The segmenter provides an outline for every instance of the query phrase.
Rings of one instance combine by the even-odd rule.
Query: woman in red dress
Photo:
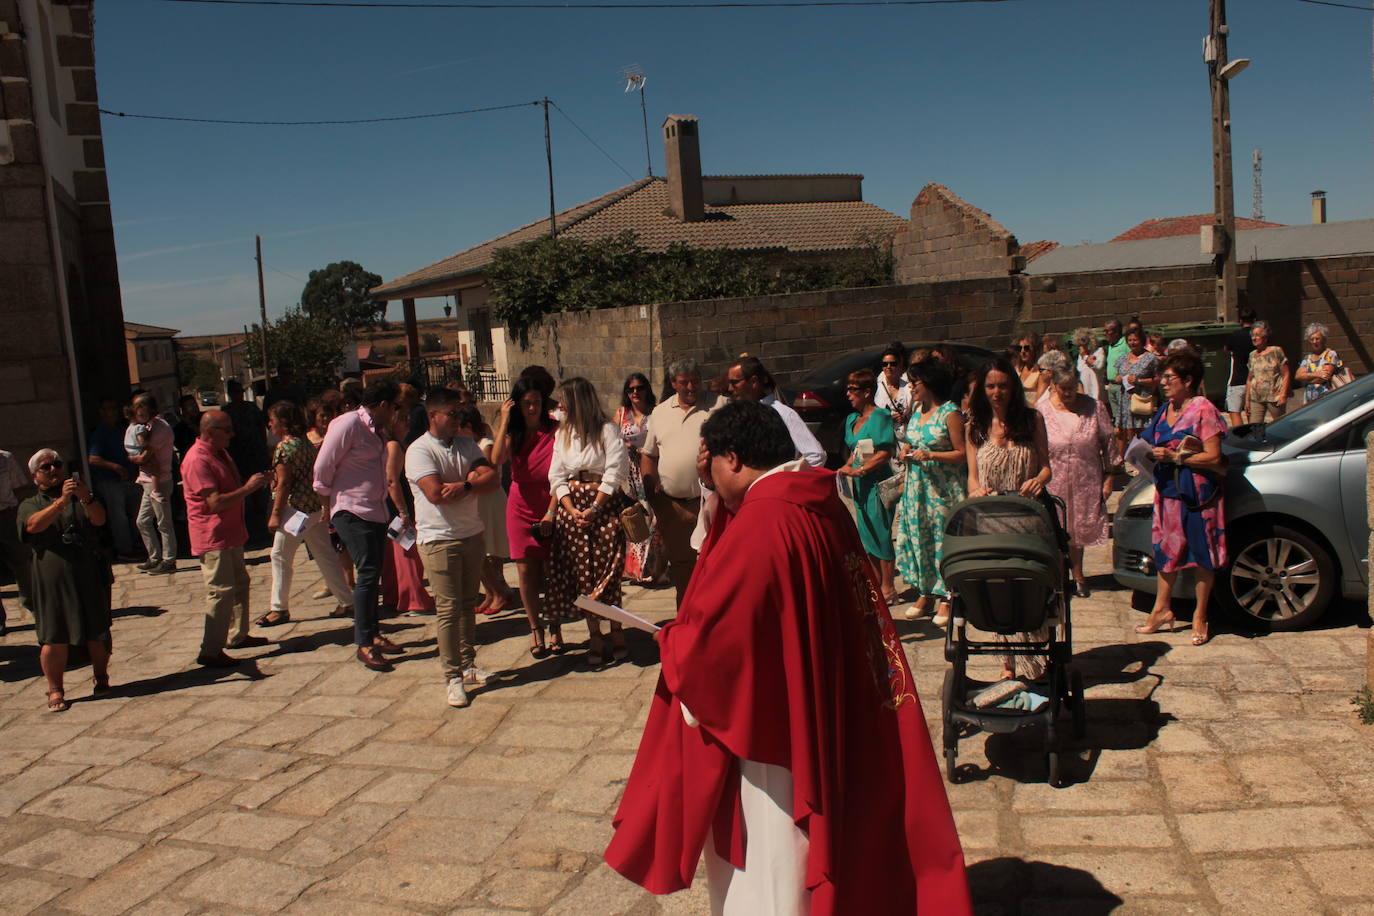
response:
[[[502,405],[495,432],[491,460],[497,468],[508,459],[511,463],[511,484],[506,507],[507,532],[511,559],[516,563],[521,597],[529,622],[532,636],[531,654],[536,660],[563,651],[560,621],[548,620],[549,644],[545,643],[545,624],[541,598],[545,585],[545,568],[548,555],[548,537],[552,534],[553,504],[548,476],[558,424],[551,416],[551,388],[542,378],[521,376],[514,384],[511,398]]]

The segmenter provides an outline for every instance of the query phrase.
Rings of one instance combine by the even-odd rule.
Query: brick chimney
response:
[[[1322,224],[1327,223],[1326,192],[1321,190],[1311,192],[1312,224]]]
[[[663,123],[669,202],[669,209],[675,217],[685,222],[698,221],[704,219],[704,208],[697,117],[689,115],[670,115]]]

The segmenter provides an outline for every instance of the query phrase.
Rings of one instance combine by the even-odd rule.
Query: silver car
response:
[[[1338,591],[1348,598],[1364,598],[1368,589],[1368,541],[1370,533],[1366,503],[1366,436],[1374,427],[1374,378],[1371,374],[1267,425],[1242,426],[1227,434],[1221,444],[1230,461],[1224,489],[1229,566],[1217,573],[1216,598],[1261,627],[1283,631],[1308,626],[1323,614]],[[1114,576],[1125,587],[1148,592],[1156,591],[1156,568],[1152,552],[1151,519],[1155,485],[1145,474],[1126,487],[1114,520]],[[1181,572],[1175,595],[1190,598],[1194,592],[1191,571]]]

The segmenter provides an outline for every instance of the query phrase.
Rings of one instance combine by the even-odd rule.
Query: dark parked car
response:
[[[1366,501],[1366,436],[1374,427],[1374,378],[1371,374],[1267,425],[1239,426],[1222,439],[1222,448],[1229,460],[1225,487],[1227,544],[1230,563],[1218,572],[1214,594],[1224,607],[1261,628],[1292,631],[1316,622],[1337,595],[1358,599],[1367,595],[1369,530]],[[1118,582],[1133,589],[1152,593],[1156,588],[1151,529],[1153,480],[1142,475],[1125,489],[1114,522],[1114,574]],[[1193,597],[1192,571],[1182,571],[1174,594],[1181,599]]]
[[[878,374],[883,346],[846,353],[810,373],[797,383],[784,389],[784,397],[799,414],[827,451],[830,467],[838,467],[845,455],[843,422],[851,410],[844,388],[849,373],[867,368]],[[991,351],[975,345],[953,343],[963,370],[974,371],[997,356]],[[935,347],[939,342],[918,342],[907,346],[909,350]]]

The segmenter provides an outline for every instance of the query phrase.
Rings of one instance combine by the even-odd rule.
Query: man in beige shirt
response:
[[[701,441],[701,428],[714,404],[714,396],[701,393],[701,370],[696,360],[682,359],[669,365],[669,375],[675,394],[658,405],[651,414],[645,443],[641,451],[641,472],[664,544],[669,573],[679,605],[687,588],[697,556],[689,541],[697,522],[701,494],[697,462]]]

